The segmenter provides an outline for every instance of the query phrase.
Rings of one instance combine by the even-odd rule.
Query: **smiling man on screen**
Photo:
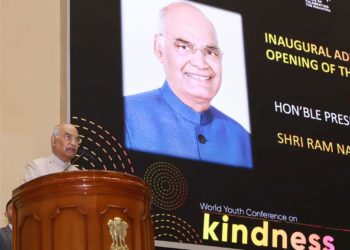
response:
[[[126,147],[132,150],[209,162],[225,165],[252,168],[250,135],[242,126],[232,119],[212,106],[211,101],[219,91],[222,78],[222,61],[223,53],[219,47],[215,28],[209,20],[199,9],[188,3],[181,2],[169,4],[160,11],[160,31],[154,36],[154,52],[159,61],[163,66],[166,78],[162,87],[152,91],[125,97],[125,141]]]

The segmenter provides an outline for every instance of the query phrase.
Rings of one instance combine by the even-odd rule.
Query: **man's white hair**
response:
[[[52,132],[52,137],[57,136],[59,135],[60,131],[60,129],[61,125],[59,124],[55,126]]]

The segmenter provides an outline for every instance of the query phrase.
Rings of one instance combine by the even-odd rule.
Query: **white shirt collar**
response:
[[[53,163],[63,169],[67,167],[69,164],[70,166],[70,162],[64,162],[57,157],[53,152],[49,157],[52,162],[55,162]]]

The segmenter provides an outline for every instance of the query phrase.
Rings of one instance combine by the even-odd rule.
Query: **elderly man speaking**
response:
[[[25,172],[23,177],[21,183],[24,183],[31,180],[41,176],[53,173],[62,172],[68,170],[78,170],[76,167],[72,166],[70,161],[74,158],[77,153],[81,140],[77,131],[76,127],[70,124],[63,123],[56,126],[53,130],[51,138],[51,142],[52,154],[47,157],[34,160],[28,163],[25,167]]]

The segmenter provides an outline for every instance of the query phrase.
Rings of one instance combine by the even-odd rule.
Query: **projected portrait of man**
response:
[[[160,12],[160,30],[154,37],[154,52],[158,60],[162,64],[166,78],[163,86],[157,89],[138,94],[126,96],[124,101],[125,109],[125,143],[127,148],[132,150],[227,165],[250,168],[252,167],[250,135],[240,124],[211,105],[211,102],[220,89],[222,78],[222,61],[223,53],[220,49],[215,28],[209,19],[197,8],[185,2],[167,4]]]

